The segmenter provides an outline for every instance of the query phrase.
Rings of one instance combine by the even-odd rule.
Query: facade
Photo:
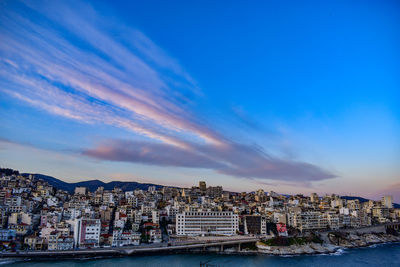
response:
[[[149,241],[153,243],[158,243],[162,242],[162,236],[161,229],[157,228],[153,229],[151,229],[148,231]]]
[[[32,236],[28,236],[24,238],[24,244],[29,248],[27,249],[34,250],[41,250],[47,248],[45,239],[41,238],[42,237]]]
[[[310,196],[311,203],[312,201],[314,203],[319,201],[319,196],[315,193],[312,193]]]
[[[381,202],[384,207],[385,205],[385,207],[390,209],[393,208],[393,197],[391,196],[383,196]]]
[[[318,211],[304,211],[302,212],[292,213],[288,214],[288,219],[289,225],[298,229],[302,232],[307,231],[320,230],[327,229],[328,227],[328,218],[327,214],[324,214]]]
[[[211,187],[212,186],[208,187],[206,192],[207,196],[211,197],[212,198],[220,197],[222,196],[222,192],[223,190],[221,186],[217,186]]]
[[[115,230],[113,231],[112,242],[112,246],[114,247],[118,247],[135,245],[139,245],[140,243],[140,233],[139,233],[132,231],[125,231],[125,232],[121,230]]]
[[[207,189],[206,184],[206,182],[204,181],[200,181],[199,183],[199,187],[202,194],[205,194]]]
[[[244,224],[244,234],[261,235],[266,235],[267,233],[267,229],[266,218],[265,216],[255,215],[247,215],[249,216],[244,216],[243,224]]]
[[[235,235],[239,229],[239,224],[238,215],[228,211],[194,211],[192,212],[186,212],[180,213],[176,215],[176,231],[177,235],[199,236],[200,235]]]
[[[74,238],[71,236],[64,236],[59,233],[56,233],[49,236],[48,245],[48,250],[72,250],[74,247]]]
[[[16,232],[15,230],[5,229],[1,229],[0,232],[0,240],[1,242],[10,241],[14,241],[16,238]]]
[[[86,195],[87,193],[87,188],[85,187],[76,187],[74,191],[75,194],[80,195]]]
[[[98,247],[99,245],[100,235],[101,223],[99,219],[80,219],[76,221],[76,222],[74,230],[74,234],[75,246],[78,247]]]

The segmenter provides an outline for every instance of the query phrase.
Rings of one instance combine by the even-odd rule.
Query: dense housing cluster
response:
[[[132,246],[147,243],[158,243],[195,236],[271,235],[288,235],[310,231],[321,231],[329,229],[356,228],[389,222],[398,222],[400,217],[400,209],[393,207],[391,196],[384,196],[381,201],[368,201],[362,202],[358,199],[346,199],[336,195],[328,195],[321,197],[314,193],[310,196],[297,195],[287,196],[273,192],[265,193],[262,189],[248,193],[225,192],[221,186],[207,187],[205,182],[200,182],[198,187],[184,188],[150,186],[145,190],[124,191],[117,187],[112,190],[106,190],[100,186],[92,193],[85,187],[77,187],[70,193],[57,188],[31,174],[22,176],[17,172],[2,172],[0,176],[0,241],[4,249],[55,250],[67,250],[87,248]]]

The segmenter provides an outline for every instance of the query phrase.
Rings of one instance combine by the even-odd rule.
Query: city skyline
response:
[[[105,184],[98,181],[91,181],[87,183],[67,184],[53,178],[34,174],[21,174],[16,170],[0,168],[1,201],[0,220],[0,240],[3,250],[0,257],[48,257],[115,256],[126,256],[145,253],[157,254],[161,251],[187,252],[188,246],[194,249],[201,248],[201,253],[211,252],[209,248],[217,246],[219,252],[224,252],[224,245],[237,245],[236,249],[228,248],[231,253],[252,253],[272,255],[296,255],[340,252],[340,247],[353,248],[390,242],[399,242],[399,204],[394,204],[392,196],[385,196],[378,201],[329,195],[319,197],[315,192],[309,196],[297,195],[293,196],[281,195],[271,191],[267,193],[262,189],[252,192],[235,193],[226,191],[220,186],[208,186],[203,180],[190,188],[180,188],[148,184],[126,183],[115,183]],[[251,248],[242,248],[243,243],[252,244]],[[353,234],[347,235],[347,230]]]
[[[170,185],[166,183],[162,184],[158,184],[150,182],[140,182],[128,180],[127,181],[119,180],[106,181],[97,179],[95,180],[83,180],[76,182],[70,182],[51,176],[41,173],[23,173],[10,168],[0,168],[2,170],[8,170],[11,172],[17,172],[21,175],[22,173],[25,177],[33,176],[46,182],[58,189],[63,190],[67,192],[71,192],[78,188],[87,192],[95,192],[99,187],[111,189],[115,187],[134,187],[139,190],[140,186],[151,187],[172,188],[184,190],[191,190],[194,188],[199,188],[201,192],[205,192],[208,187],[213,188],[217,188],[222,192],[238,194],[257,194],[261,191],[266,195],[273,195],[286,197],[301,196],[313,198],[313,197],[320,198],[335,196],[342,197],[354,197],[354,199],[361,199],[385,202],[388,199],[393,202],[393,195],[382,195],[374,199],[365,199],[362,195],[346,194],[339,195],[334,193],[330,194],[327,193],[319,195],[315,192],[305,195],[301,192],[295,193],[285,193],[270,191],[264,191],[269,189],[260,187],[256,190],[251,191],[227,190],[220,184],[208,184],[204,181],[199,180],[197,184],[187,185],[189,186]],[[130,186],[130,182],[138,183]],[[119,184],[115,186],[114,181]],[[397,203],[393,203],[393,204],[400,205]]]
[[[384,195],[393,195],[393,201],[400,203],[400,128],[399,31],[397,26],[399,5],[394,1],[364,3],[355,1],[323,4],[311,1],[301,6],[289,1],[287,5],[264,3],[260,6],[206,2],[189,4],[184,2],[162,3],[57,2],[49,1],[29,2],[3,1],[0,16],[0,65],[0,107],[2,130],[0,134],[0,165],[25,172],[46,174],[70,182],[97,179],[107,182],[114,180],[145,182],[188,187],[203,179],[209,185],[222,185],[228,190],[238,192],[262,189],[291,194],[332,193],[378,199]]]

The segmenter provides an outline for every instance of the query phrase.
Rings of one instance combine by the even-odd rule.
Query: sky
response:
[[[399,1],[116,1],[1,1],[0,8],[0,165],[26,172],[47,174],[69,182],[74,182],[92,179],[149,182],[167,185],[189,187],[203,180],[209,185],[222,185],[224,189],[240,192],[260,189],[291,194],[304,193],[355,195],[378,199],[384,195],[392,195],[400,203],[400,28]]]

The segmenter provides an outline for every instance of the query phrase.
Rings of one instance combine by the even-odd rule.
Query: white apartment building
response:
[[[155,224],[159,224],[160,220],[160,216],[159,211],[155,210],[152,210],[152,222]]]
[[[139,245],[140,243],[141,234],[136,232],[128,231],[124,232],[121,230],[114,230],[113,232],[112,245],[114,247],[118,247],[134,245]]]
[[[74,229],[74,236],[75,246],[78,247],[98,247],[100,238],[101,223],[99,219],[80,219],[76,221]]]
[[[336,230],[340,228],[340,218],[339,214],[333,213],[329,213],[328,211],[327,216],[328,224],[330,229]]]
[[[327,215],[317,211],[302,211],[304,212],[290,213],[288,215],[288,225],[297,228],[302,232],[305,231],[326,229],[328,225],[328,220]]]
[[[393,197],[391,196],[386,196],[382,197],[382,198],[381,202],[383,206],[390,209],[393,208]]]
[[[239,220],[238,215],[230,211],[187,211],[182,213],[178,213],[176,216],[176,233],[181,236],[184,235],[192,236],[207,235],[235,235],[239,229]]]
[[[114,204],[114,197],[112,193],[113,192],[104,192],[103,195],[103,204],[107,205],[112,204]]]

